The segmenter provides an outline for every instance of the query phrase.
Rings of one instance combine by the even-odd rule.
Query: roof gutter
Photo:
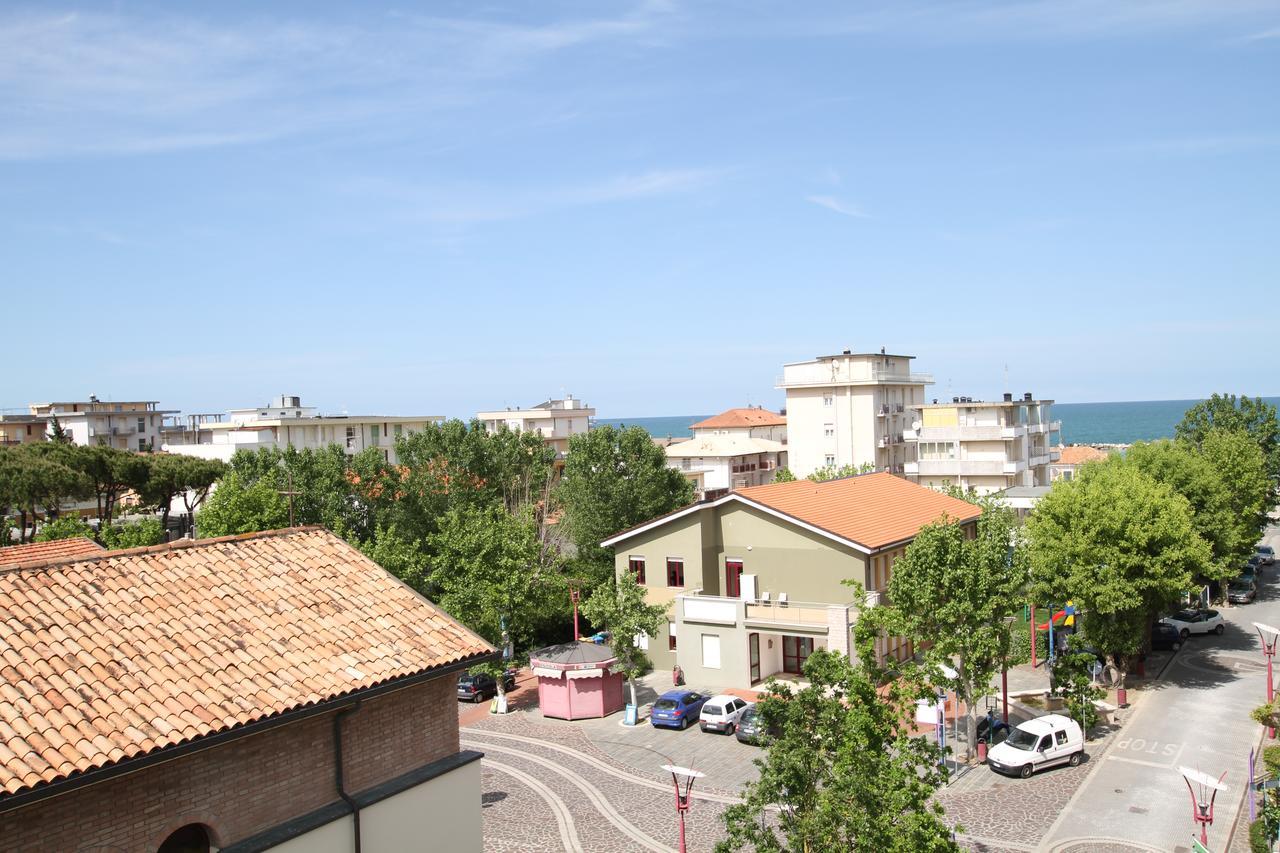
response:
[[[345,789],[342,742],[342,723],[345,718],[357,712],[360,708],[361,700],[357,699],[354,703],[338,711],[333,718],[333,734],[335,782],[338,795],[348,806],[351,810],[353,818],[353,824],[354,842],[353,853],[361,853],[360,806]]]
[[[494,650],[482,655],[476,655],[413,675],[386,682],[256,721],[201,737],[64,779],[48,783],[0,798],[0,814],[90,785],[105,781],[239,739],[271,730],[281,726],[350,706],[355,701],[368,700],[454,673],[461,672],[483,663],[500,660],[501,652]]]

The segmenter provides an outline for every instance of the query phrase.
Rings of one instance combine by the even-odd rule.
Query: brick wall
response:
[[[17,851],[153,851],[171,830],[188,823],[205,823],[213,832],[215,845],[227,845],[336,800],[331,714],[324,714],[80,789],[0,815],[0,849]],[[366,702],[343,722],[344,768],[348,792],[359,791],[459,750],[454,677],[443,677]]]

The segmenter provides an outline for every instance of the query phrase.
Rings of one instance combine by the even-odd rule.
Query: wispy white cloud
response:
[[[1275,39],[1280,39],[1280,26],[1252,33],[1237,39],[1238,42],[1252,42]]]
[[[811,203],[845,216],[859,218],[870,218],[870,215],[856,206],[827,195],[807,195],[804,200]]]
[[[652,44],[669,12],[660,4],[649,2],[614,17],[573,19],[543,24],[516,25],[487,20],[390,16],[353,26],[264,18],[221,24],[184,17],[0,12],[0,159],[26,159],[105,154],[134,154],[249,144],[297,134],[367,128],[371,122],[467,106],[492,95],[494,85],[559,52],[604,43]]]

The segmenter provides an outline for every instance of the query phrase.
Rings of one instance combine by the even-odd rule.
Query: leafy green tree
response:
[[[145,490],[150,471],[150,465],[147,457],[132,452],[102,445],[75,447],[68,464],[84,473],[92,484],[92,489],[97,502],[98,517],[107,525],[113,520],[118,499],[128,491],[141,492]]]
[[[1086,736],[1099,719],[1094,701],[1106,696],[1106,690],[1094,685],[1090,668],[1095,660],[1093,654],[1083,650],[1084,640],[1082,635],[1077,634],[1069,637],[1066,651],[1055,656],[1051,673],[1051,682],[1055,691],[1063,696],[1070,717],[1080,722],[1082,730]]]
[[[180,497],[188,514],[193,516],[207,498],[213,486],[226,471],[226,465],[219,460],[205,459],[177,454],[159,454],[145,457],[149,466],[145,482],[140,494],[145,503],[161,510],[161,525],[167,529],[172,503]],[[236,532],[250,532],[245,529]]]
[[[797,479],[789,467],[784,466],[777,469],[775,473],[774,480],[775,483],[793,482]]]
[[[599,543],[613,534],[689,504],[693,499],[693,487],[680,472],[667,467],[665,453],[641,427],[618,429],[611,426],[605,426],[571,437],[563,477],[555,496],[563,509],[562,525],[576,548],[578,560],[588,578],[592,588],[608,580],[612,573],[612,549],[602,548]]]
[[[825,466],[816,470],[808,475],[806,479],[817,482],[825,481],[868,473],[875,472],[875,464],[868,462],[857,465],[848,464],[841,466]]]
[[[166,532],[159,519],[147,517],[131,523],[119,523],[103,527],[100,536],[102,544],[110,550],[119,550],[157,545],[165,542]]]
[[[62,425],[55,414],[52,418],[48,435],[51,442],[66,445],[74,444],[71,436]]]
[[[64,503],[87,498],[92,493],[90,481],[83,473],[68,464],[76,447],[46,443],[21,445],[10,449],[0,456],[0,495],[19,515],[21,541],[27,541],[28,526],[33,526],[42,512],[55,517]]]
[[[96,536],[93,528],[77,516],[66,516],[48,522],[41,526],[34,537],[34,541],[42,542],[78,538],[87,538],[92,539]]]
[[[758,705],[765,726],[777,733],[757,763],[760,778],[746,786],[743,802],[729,806],[723,814],[728,837],[715,848],[722,853],[735,850],[816,852],[841,850],[913,853],[958,850],[933,794],[944,779],[938,748],[926,738],[912,735],[905,716],[915,709],[915,685],[908,679],[895,679],[879,690],[881,674],[863,663],[853,665],[844,655],[817,648],[803,665],[807,685],[794,693],[771,681]],[[866,643],[860,661],[870,660],[871,648]],[[779,808],[775,823],[766,818],[775,805]]]
[[[945,519],[922,528],[904,554],[893,566],[888,589],[889,606],[875,615],[889,632],[909,637],[924,649],[923,655],[938,679],[938,685],[954,691],[967,708],[966,759],[977,739],[977,703],[988,693],[992,678],[1011,651],[1010,616],[1021,609],[1028,574],[1022,548],[1015,547],[1018,522],[1014,511],[986,500],[972,539],[962,525]],[[944,665],[956,673],[953,678],[941,675]]]
[[[393,526],[386,529],[379,527],[371,538],[359,543],[360,548],[366,556],[401,580],[425,594],[427,590],[426,581],[430,574],[430,558],[423,543],[402,537]]]
[[[1200,446],[1210,431],[1217,429],[1247,434],[1257,445],[1266,461],[1269,479],[1274,484],[1280,477],[1280,426],[1275,407],[1258,398],[1215,393],[1209,399],[1196,404],[1187,410],[1182,421],[1175,428],[1176,437]]]
[[[606,628],[610,633],[610,646],[618,661],[616,666],[628,679],[632,705],[637,705],[635,679],[648,668],[648,658],[635,642],[639,636],[656,637],[660,627],[667,617],[668,606],[647,603],[644,589],[630,572],[626,572],[612,584],[605,583],[597,587],[581,607],[581,614],[594,625]]]
[[[1037,600],[1048,602],[1075,601],[1084,633],[1097,648],[1114,657],[1122,687],[1130,658],[1148,643],[1153,620],[1188,591],[1193,576],[1211,561],[1210,547],[1195,531],[1190,504],[1169,486],[1115,458],[1083,466],[1077,479],[1057,482],[1038,504],[1027,523],[1032,590]]]
[[[539,540],[537,524],[530,511],[517,518],[500,506],[453,508],[442,521],[438,532],[431,536],[428,545],[433,555],[430,586],[438,591],[438,602],[445,610],[494,645],[504,649],[509,642],[515,650],[526,649],[550,619],[563,612],[564,603],[568,601],[557,555]],[[505,692],[499,663],[485,668],[496,676],[500,698]]]
[[[273,480],[266,478],[246,482],[241,475],[233,472],[225,477],[196,516],[197,529],[201,537],[211,537],[277,529],[287,527],[289,523],[289,511],[286,499]]]
[[[1218,429],[1214,429],[1205,434],[1200,445],[1200,452],[1228,484],[1229,512],[1236,524],[1242,539],[1240,552],[1246,559],[1252,552],[1267,523],[1267,514],[1273,503],[1274,496],[1263,453],[1249,437],[1242,432]],[[1238,560],[1235,567],[1237,573],[1242,565]]]
[[[1238,513],[1228,472],[1205,456],[1203,452],[1188,442],[1163,441],[1134,444],[1121,459],[1123,464],[1131,465],[1160,482],[1169,486],[1188,501],[1192,510],[1193,526],[1198,534],[1212,549],[1212,558],[1196,575],[1202,582],[1223,581],[1235,576],[1254,547],[1255,537],[1251,520]],[[1215,436],[1208,441],[1215,447],[1220,444]],[[1242,435],[1235,439],[1249,445]]]

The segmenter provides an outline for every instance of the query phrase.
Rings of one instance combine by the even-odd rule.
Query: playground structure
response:
[[[1040,631],[1046,631],[1048,635],[1048,663],[1053,661],[1055,654],[1054,629],[1055,623],[1061,622],[1062,627],[1074,630],[1076,613],[1076,609],[1072,601],[1068,601],[1059,611],[1053,612],[1050,606],[1051,616],[1042,624],[1036,624],[1036,605],[1030,605],[1030,652],[1031,664],[1033,668],[1038,667],[1037,641]]]

